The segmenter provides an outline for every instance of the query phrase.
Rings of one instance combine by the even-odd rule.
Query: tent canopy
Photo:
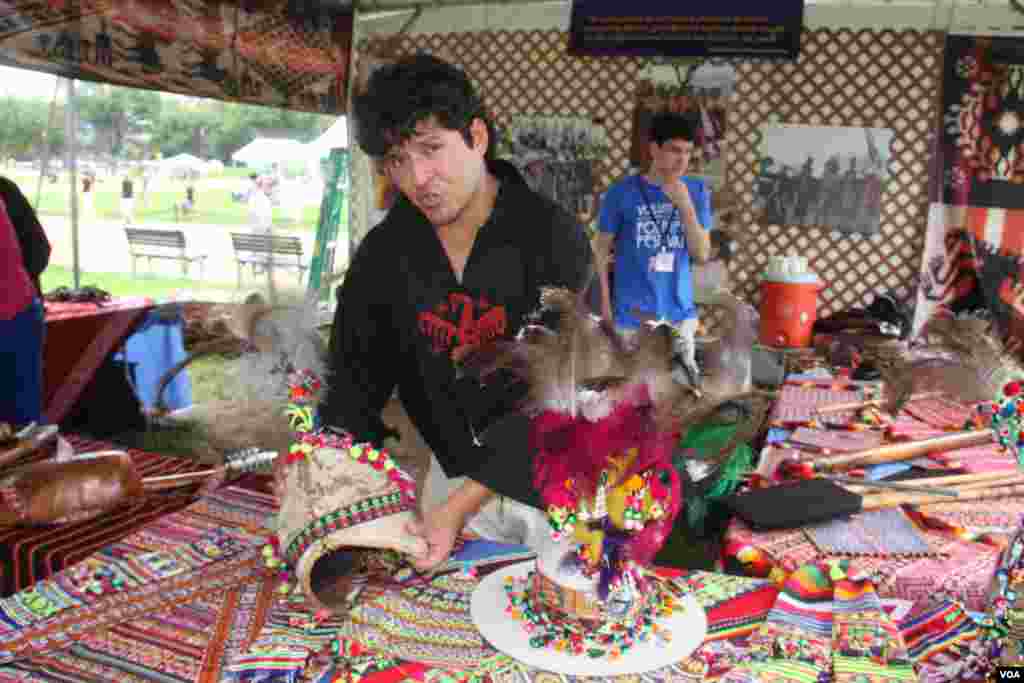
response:
[[[345,117],[339,117],[328,129],[315,140],[309,143],[308,147],[311,153],[317,157],[321,158],[329,155],[332,149],[344,149],[348,147],[348,139],[347,122]]]
[[[257,138],[232,154],[232,160],[249,164],[255,164],[281,162],[292,160],[307,159],[311,157],[311,150],[306,144],[290,139],[266,138]]]
[[[186,153],[182,153],[162,160],[159,162],[161,166],[173,168],[192,168],[198,170],[204,170],[206,166],[206,162],[199,158]]]

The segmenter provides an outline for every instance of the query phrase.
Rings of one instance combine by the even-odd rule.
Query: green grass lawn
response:
[[[96,273],[82,272],[80,280],[81,286],[94,286],[104,290],[116,297],[131,297],[144,296],[159,300],[166,300],[181,291],[195,292],[199,283],[194,280],[151,275],[133,278],[131,274],[117,273]],[[44,272],[41,278],[41,283],[44,293],[62,286],[73,288],[73,274],[71,269],[51,264]],[[236,283],[202,283],[202,289],[232,290],[236,288]]]
[[[141,196],[141,181],[135,180],[136,195],[135,218],[136,223],[159,222],[189,222],[228,225],[248,225],[250,221],[247,204],[232,199],[232,192],[241,192],[245,187],[244,177],[231,181],[233,174],[204,177],[195,183],[196,203],[194,210],[187,217],[175,211],[175,206],[185,200],[185,183],[180,181],[162,181],[150,187],[144,203]],[[121,179],[104,175],[93,188],[93,215],[100,220],[120,220],[120,203]],[[56,183],[43,181],[38,210],[43,215],[70,216],[68,179],[66,174],[60,174]],[[310,204],[303,207],[297,222],[293,212],[274,207],[274,224],[279,227],[304,230],[316,230],[319,214],[319,204]],[[12,179],[16,181],[31,202],[35,200],[38,175],[12,174]],[[229,169],[233,172],[247,169]]]
[[[212,401],[227,401],[233,398],[229,383],[225,381],[229,358],[218,354],[196,359],[186,369],[191,381],[193,403],[200,405]]]

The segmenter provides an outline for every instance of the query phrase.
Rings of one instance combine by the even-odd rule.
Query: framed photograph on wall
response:
[[[763,127],[756,182],[755,207],[760,213],[759,222],[767,224],[790,224],[827,227],[848,234],[875,234],[880,230],[881,200],[889,176],[888,165],[894,132],[890,129],[799,125],[778,125]]]
[[[727,109],[734,90],[737,77],[735,69],[728,61],[704,58],[652,58],[641,68],[637,87],[630,155],[630,165],[637,170],[644,170],[650,165],[649,130],[651,119],[659,112],[670,111],[682,114],[690,119],[695,129],[697,151],[691,163],[691,174],[704,177],[715,191],[721,189],[725,182],[724,144]]]

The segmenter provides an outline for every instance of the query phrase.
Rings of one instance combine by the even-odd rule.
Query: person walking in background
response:
[[[94,212],[94,204],[93,200],[94,196],[93,190],[96,178],[88,171],[82,174],[82,212],[84,217],[92,217]]]
[[[135,200],[134,195],[134,184],[132,178],[126,174],[122,182],[121,203],[121,214],[125,224],[129,224],[133,223],[134,217]]]
[[[179,203],[175,203],[174,207],[175,211],[175,220],[178,220],[191,218],[195,205],[195,188],[190,181],[185,188],[185,199]]]
[[[0,421],[19,426],[42,419],[43,377],[42,373],[44,322],[40,277],[49,262],[51,247],[34,211],[16,184],[0,176]]]
[[[273,207],[264,185],[260,181],[260,177],[255,173],[250,175],[251,185],[248,191],[247,199],[251,228],[254,233],[261,234],[272,234],[272,221]]]

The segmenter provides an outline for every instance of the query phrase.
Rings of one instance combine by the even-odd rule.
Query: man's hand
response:
[[[426,514],[423,520],[415,520],[407,524],[407,532],[422,539],[426,542],[427,550],[426,555],[410,557],[413,567],[419,571],[429,571],[434,569],[447,559],[463,526],[463,521],[459,519],[454,519],[443,505]]]
[[[675,176],[664,178],[658,176],[652,178],[662,189],[671,202],[679,211],[682,218],[682,224],[686,233],[687,244],[691,259],[697,263],[704,263],[709,259],[711,250],[710,238],[707,232],[701,224],[691,195],[688,187],[681,177]]]
[[[407,525],[407,532],[423,539],[427,545],[427,554],[411,557],[413,566],[420,571],[428,571],[435,568],[448,558],[456,539],[461,532],[467,520],[477,512],[494,494],[487,488],[474,480],[467,480],[464,484],[454,491],[443,504],[425,514],[423,520],[411,522]]]
[[[663,191],[673,204],[674,204],[684,213],[690,210],[694,210],[692,199],[689,190],[687,186],[680,177],[673,176],[666,179],[661,179],[661,186]]]

